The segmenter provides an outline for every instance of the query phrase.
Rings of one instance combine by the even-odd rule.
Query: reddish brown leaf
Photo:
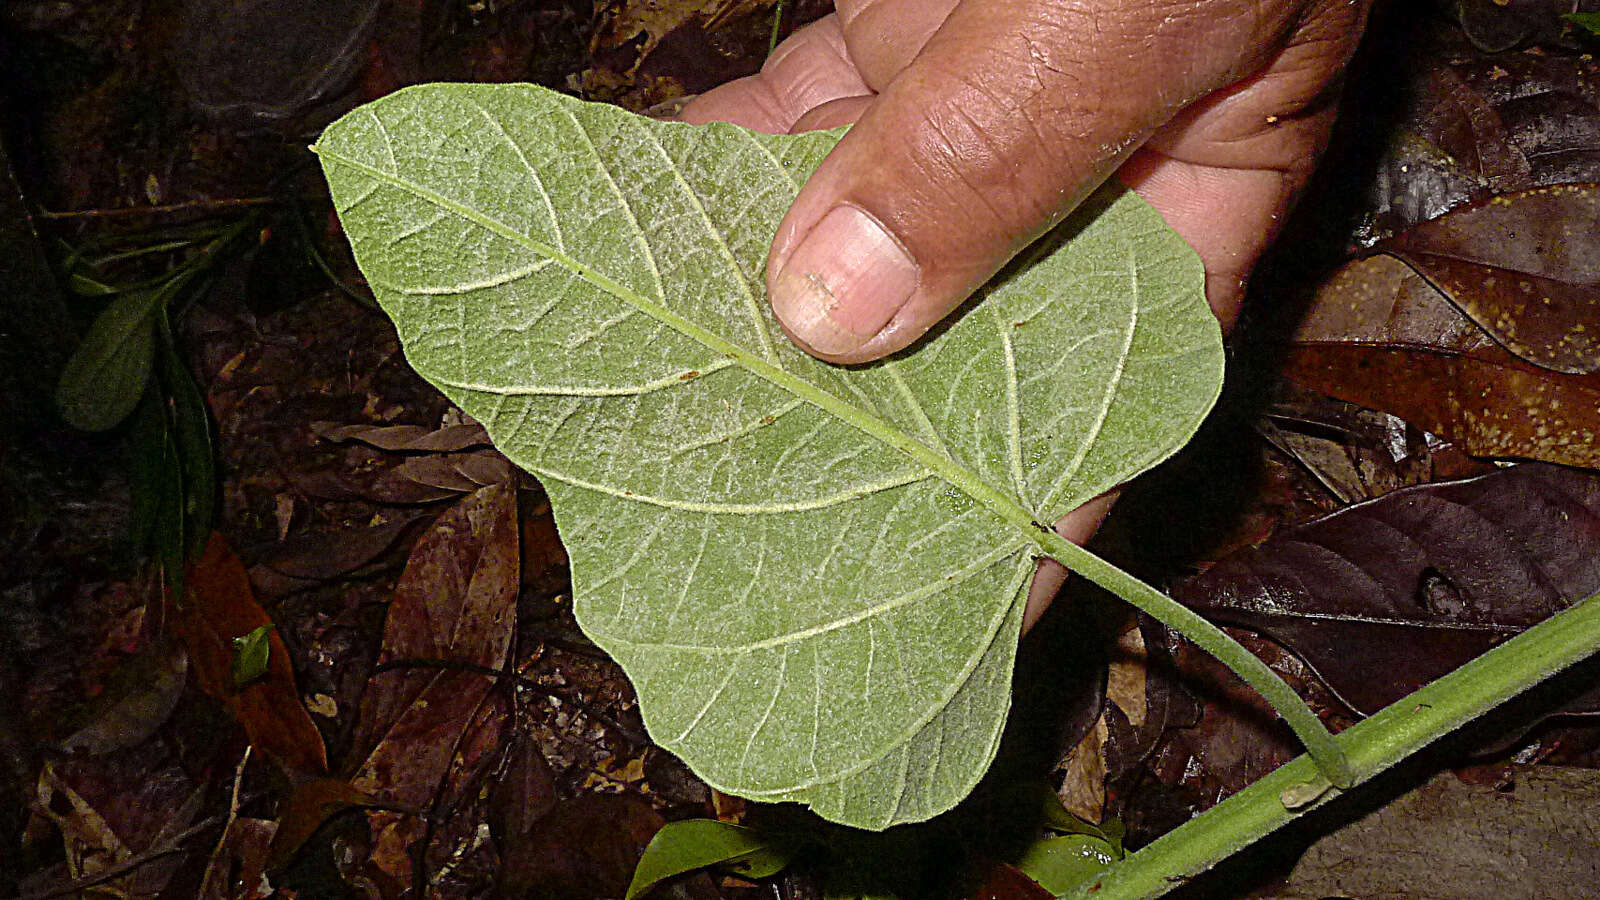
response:
[[[1352,261],[1331,274],[1320,286],[1296,326],[1293,339],[1297,343],[1344,343],[1408,347],[1455,353],[1466,353],[1496,346],[1492,339],[1406,263],[1386,253]]]
[[[391,667],[371,678],[363,707],[359,741],[372,748],[352,784],[388,801],[420,807],[430,802],[458,751],[483,745],[483,735],[464,741],[463,733],[478,714],[495,681],[486,671],[502,667],[512,640],[520,563],[515,489],[507,483],[480,489],[444,514],[416,546],[390,603],[379,664]],[[488,717],[486,726],[498,729],[499,717]]]
[[[1371,713],[1600,588],[1600,475],[1540,464],[1525,464],[1474,479],[1403,489],[1276,535],[1261,545],[1232,555],[1175,589],[1175,597],[1208,616],[1262,632],[1297,653],[1347,705],[1358,712]]]
[[[1570,375],[1535,366],[1510,354],[1447,302],[1408,266],[1391,256],[1375,256],[1346,265],[1319,288],[1313,304],[1295,333],[1296,346],[1286,355],[1282,372],[1301,384],[1347,401],[1391,412],[1417,426],[1460,443],[1465,450],[1478,455],[1528,458],[1600,468],[1600,375]]]
[[[1283,372],[1297,381],[1345,400],[1388,411],[1419,427],[1460,443],[1467,452],[1481,456],[1520,457],[1595,468],[1600,466],[1600,375],[1564,375],[1530,365],[1495,347],[1468,354],[1435,353],[1378,346],[1329,344],[1298,347],[1287,356]]]
[[[557,531],[550,504],[546,501],[525,513],[522,526],[522,578],[524,586],[542,590],[563,589],[566,581],[565,568],[568,564],[568,558]]]
[[[229,822],[223,839],[210,859],[201,883],[203,890],[198,894],[204,900],[262,900],[275,894],[267,876],[268,847],[275,836],[276,824],[269,820],[241,817]]]
[[[187,579],[186,602],[174,620],[174,630],[187,647],[196,681],[204,692],[222,701],[245,730],[252,744],[292,772],[323,773],[328,768],[323,740],[299,698],[288,650],[275,628],[270,631],[266,676],[237,691],[232,683],[233,638],[246,635],[257,628],[274,624],[268,614],[255,600],[243,565],[220,534],[213,533],[202,557],[193,564]]]
[[[269,872],[276,872],[284,868],[315,831],[332,816],[349,809],[372,806],[373,799],[345,782],[332,778],[317,778],[298,783],[279,810],[279,817],[266,854],[266,867]]]
[[[510,481],[514,473],[509,462],[496,451],[475,451],[477,452],[439,454],[410,458],[387,472],[373,485],[372,496],[381,502],[402,503],[425,502],[469,493],[485,486]]]
[[[1557,371],[1586,374],[1600,372],[1600,184],[1566,184],[1496,196],[1424,222],[1389,242],[1384,248],[1404,258],[1499,342],[1523,359]]]

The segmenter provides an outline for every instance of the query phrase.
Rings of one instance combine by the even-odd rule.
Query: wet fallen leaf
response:
[[[252,684],[236,690],[233,678],[234,652],[233,641],[273,622],[264,609],[256,602],[242,563],[219,534],[213,534],[201,558],[190,568],[186,601],[175,617],[174,630],[188,650],[197,684],[208,694],[222,701],[247,733],[252,744],[291,771],[305,774],[326,772],[327,764],[323,740],[300,700],[287,648],[274,628],[267,633],[268,654],[264,676]]]
[[[1174,596],[1212,618],[1256,630],[1289,647],[1355,712],[1371,713],[1600,588],[1600,476],[1541,464],[1525,464],[1473,479],[1404,489],[1278,534],[1261,545],[1228,556],[1203,574],[1178,585]]]
[[[504,770],[491,786],[489,792],[488,823],[491,835],[503,858],[517,842],[527,839],[542,818],[556,807],[558,801],[554,776],[537,742],[524,732],[513,732]]]
[[[1600,184],[1566,184],[1495,196],[1422,223],[1384,244],[1384,249],[1403,258],[1507,349],[1534,364],[1572,374],[1600,373]]]
[[[389,471],[374,484],[371,496],[380,502],[395,503],[417,503],[450,498],[475,491],[484,486],[508,482],[513,478],[513,470],[509,462],[497,451],[486,450],[464,453],[450,453],[409,458]]]
[[[315,831],[332,816],[349,809],[371,806],[374,802],[371,797],[343,781],[332,778],[315,778],[297,784],[279,810],[279,816],[265,856],[267,871],[274,872],[283,869]]]
[[[1384,347],[1333,344],[1298,346],[1288,357],[1283,371],[1291,378],[1346,400],[1390,411],[1418,427],[1460,443],[1467,452],[1482,456],[1527,458],[1592,468],[1600,467],[1600,377],[1564,375],[1539,369],[1495,348],[1471,354],[1436,353]]]
[[[1294,329],[1293,342],[1307,344],[1340,342],[1425,349],[1451,353],[1468,353],[1496,347],[1494,340],[1406,263],[1393,255],[1379,254],[1359,259],[1342,266],[1318,286]]]
[[[1371,166],[1375,176],[1340,188],[1346,196],[1330,198],[1337,207],[1356,200],[1354,242],[1365,247],[1465,203],[1544,185],[1600,180],[1600,62],[1591,54],[1550,53],[1535,49],[1485,54],[1466,43],[1448,26],[1424,16],[1413,16],[1414,27],[1391,34],[1368,34],[1376,49],[1385,40],[1396,50],[1372,71],[1367,86],[1393,92],[1390,109],[1378,117],[1393,122],[1375,127],[1371,118],[1347,117],[1349,126],[1372,129],[1357,140],[1362,167]],[[1369,146],[1376,141],[1384,145],[1376,161],[1370,160]]]
[[[515,490],[508,483],[481,488],[441,516],[414,549],[388,610],[378,673],[370,680],[361,713],[358,745],[372,748],[351,784],[385,801],[420,807],[429,803],[450,768],[464,734],[496,682],[487,672],[502,668],[512,640],[520,565]],[[499,719],[489,719],[487,726],[498,729]]]
[[[1466,451],[1480,455],[1537,459],[1600,468],[1600,376],[1563,374],[1517,359],[1453,307],[1412,269],[1394,257],[1381,255],[1352,262],[1334,274],[1318,291],[1287,352],[1281,371],[1301,384],[1345,400],[1390,412],[1418,427],[1460,443]]]

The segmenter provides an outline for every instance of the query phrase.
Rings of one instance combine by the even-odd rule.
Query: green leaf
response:
[[[1085,834],[1070,834],[1064,836],[1039,839],[1028,847],[1016,864],[1019,869],[1052,894],[1060,896],[1074,892],[1112,866],[1121,855],[1105,840]]]
[[[163,339],[161,348],[159,382],[170,399],[170,437],[181,480],[180,559],[196,559],[202,553],[210,535],[215,503],[215,464],[208,405],[182,357],[169,339]],[[170,335],[173,331],[163,318],[163,335]]]
[[[718,866],[746,878],[757,879],[775,874],[789,864],[795,849],[793,844],[758,830],[707,819],[696,819],[668,823],[653,837],[642,855],[624,899],[635,900],[663,880],[709,866]]]
[[[234,688],[239,689],[261,678],[266,674],[270,655],[270,633],[274,625],[268,624],[259,626],[245,634],[231,638],[233,654],[231,662],[231,676]]]
[[[1204,301],[1201,263],[1151,208],[1130,193],[1107,187],[1001,277],[947,329],[888,362],[848,369],[821,363],[791,347],[771,315],[761,287],[766,252],[779,218],[841,132],[771,137],[728,125],[693,126],[655,121],[528,86],[432,85],[405,90],[358,109],[328,128],[317,148],[357,261],[398,330],[413,366],[486,427],[499,448],[544,482],[571,559],[579,624],[629,672],[651,735],[717,789],[759,800],[804,802],[829,819],[870,829],[929,818],[965,797],[991,761],[1005,717],[1026,586],[1039,550],[1036,528],[1167,457],[1191,435],[1221,388],[1220,330]]]
[[[136,407],[149,379],[155,355],[155,317],[167,298],[163,290],[145,290],[115,296],[96,318],[84,338],[64,368],[57,389],[57,406],[64,420],[74,427],[89,431],[107,430],[122,422]]]
[[[1564,14],[1564,18],[1578,25],[1595,35],[1600,35],[1600,12],[1580,12]]]

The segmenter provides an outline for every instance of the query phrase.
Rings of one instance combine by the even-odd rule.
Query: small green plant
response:
[[[1406,713],[1381,714],[1335,738],[1279,677],[1215,626],[1043,525],[1170,455],[1190,437],[1220,391],[1223,352],[1197,258],[1152,210],[1131,194],[1107,188],[983,291],[956,322],[911,351],[870,367],[830,367],[790,347],[763,301],[761,271],[776,222],[840,133],[770,137],[727,125],[664,124],[526,86],[435,85],[409,89],[359,109],[328,128],[316,148],[357,260],[418,371],[485,426],[501,450],[544,483],[570,556],[579,624],[630,673],[651,735],[716,788],[760,800],[803,802],[834,822],[874,829],[932,818],[967,795],[992,760],[1006,711],[1026,585],[1037,557],[1051,556],[1179,631],[1228,665],[1272,703],[1310,752],[1228,803],[1120,863],[1088,887],[1098,897],[1158,894],[1596,647],[1600,611],[1590,602],[1563,614],[1567,636],[1541,626],[1450,678],[1461,693]]]
[[[260,218],[252,213],[225,224],[182,227],[67,248],[61,265],[69,287],[77,296],[105,301],[61,375],[56,395],[57,407],[66,423],[88,431],[107,431],[129,420],[135,547],[156,557],[167,585],[177,589],[185,561],[199,554],[209,534],[214,507],[215,467],[210,425],[205,402],[178,350],[172,323],[214,277],[220,262],[239,250],[259,231]]]
[[[804,868],[816,876],[828,900],[855,900],[866,897],[919,897],[951,869],[970,868],[970,847],[994,842],[996,818],[1004,820],[1008,834],[1015,824],[1038,825],[1048,836],[1008,846],[1006,854],[1023,873],[1057,894],[1091,883],[1123,856],[1121,822],[1111,821],[1101,827],[1075,818],[1044,783],[1022,783],[983,798],[981,803],[920,827],[873,834],[806,821],[743,826],[703,818],[670,823],[657,833],[642,855],[625,900],[647,896],[662,881],[706,867],[752,880],[793,868]],[[944,862],[942,867],[928,865],[935,860]]]

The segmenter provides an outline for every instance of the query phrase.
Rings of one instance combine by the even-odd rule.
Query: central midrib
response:
[[[752,374],[829,413],[877,441],[900,452],[1019,529],[1033,543],[1045,549],[1037,534],[1049,530],[1018,502],[986,482],[975,473],[884,420],[800,378],[575,259],[492,218],[444,196],[365,163],[313,146],[312,151],[331,161],[349,167],[456,214],[528,250],[551,259],[584,280],[704,346],[731,359]]]

